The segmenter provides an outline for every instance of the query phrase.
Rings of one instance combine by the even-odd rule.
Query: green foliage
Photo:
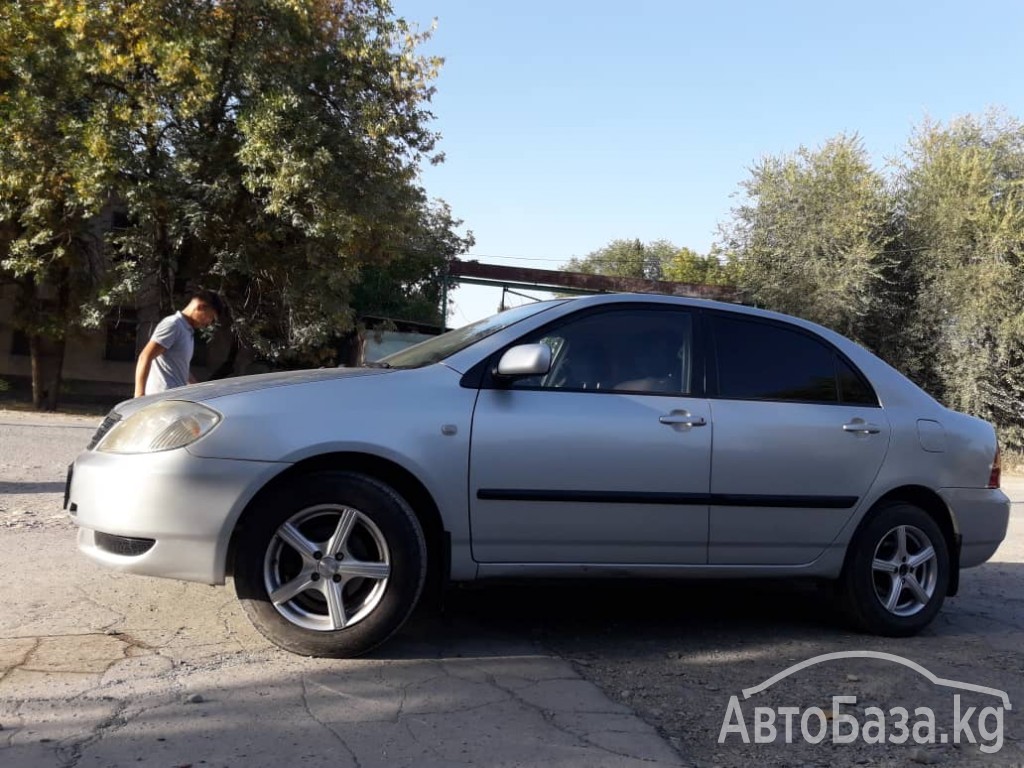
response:
[[[614,240],[606,246],[581,258],[571,258],[564,268],[567,271],[618,277],[662,280],[662,261],[675,248],[665,241],[656,241],[646,245],[637,239],[633,240]]]
[[[617,277],[660,280],[713,285],[735,285],[735,272],[722,262],[717,251],[703,256],[688,248],[680,248],[665,240],[657,240],[646,244],[635,238],[634,240],[614,240],[606,246],[583,257],[570,259],[563,269],[568,271]]]
[[[1024,126],[1016,120],[993,113],[982,120],[967,117],[945,126],[927,122],[916,131],[899,169],[902,233],[908,248],[913,249],[912,272],[919,289],[913,294],[913,310],[906,334],[919,352],[913,362],[915,369],[951,407],[974,413],[999,425],[1004,444],[1018,451],[1024,444],[1024,265]]]
[[[750,178],[741,184],[747,199],[733,211],[732,221],[723,229],[723,242],[739,278],[740,289],[757,303],[773,309],[805,317],[863,341],[870,340],[873,322],[886,311],[885,292],[881,289],[896,265],[888,250],[891,240],[890,225],[892,204],[883,177],[873,170],[858,137],[838,136],[817,150],[801,148],[793,155],[764,158],[753,167]]]
[[[91,93],[66,38],[56,24],[59,15],[53,3],[13,3],[0,10],[0,277],[20,287],[14,320],[17,326],[31,334],[62,338],[73,320],[87,320],[75,316],[72,305],[87,299],[98,282],[98,265],[94,257],[96,236],[88,223],[104,203],[104,188],[114,176],[114,169],[98,157],[94,162],[87,129]],[[40,283],[60,287],[45,298],[38,295]]]
[[[726,268],[733,271],[750,302],[817,321],[867,345],[948,405],[995,422],[1004,446],[1017,452],[1024,448],[1024,245],[1024,127],[1014,119],[995,114],[981,120],[967,117],[945,126],[928,122],[918,128],[898,163],[891,184],[871,166],[857,137],[838,136],[817,150],[800,149],[792,155],[762,159],[742,186],[747,198],[723,228],[722,244],[727,253]]]
[[[225,292],[232,305],[235,333],[266,358],[302,357],[351,327],[355,311],[399,311],[403,296],[422,313],[445,260],[468,247],[446,207],[429,202],[417,179],[421,163],[438,161],[428,108],[440,60],[416,53],[427,36],[395,17],[387,0],[113,0],[101,3],[46,2],[8,2],[0,13],[0,264],[7,275],[53,287],[65,285],[71,275],[90,276],[83,289],[70,292],[67,324],[97,323],[109,306],[150,291],[165,311],[181,301],[179,276],[189,275]],[[382,279],[399,280],[404,287],[383,306],[353,306],[354,301],[375,304],[374,286]],[[111,208],[125,212],[128,224],[110,232],[94,227],[94,215]]]
[[[461,237],[455,233],[458,222],[452,219],[450,210],[446,204],[438,203],[422,217],[423,226],[415,236],[410,238],[397,257],[379,265],[363,267],[353,293],[352,305],[360,315],[372,315],[442,326],[444,322],[441,309],[442,291],[446,263],[472,247],[472,236]]]
[[[675,251],[662,265],[664,280],[694,284],[728,286],[736,284],[737,276],[727,263],[723,262],[720,252],[716,249],[706,255],[702,255],[685,246]]]

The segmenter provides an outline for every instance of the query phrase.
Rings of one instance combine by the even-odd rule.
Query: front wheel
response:
[[[424,534],[411,508],[392,488],[369,476],[348,472],[322,472],[298,477],[253,509],[244,522],[236,547],[234,582],[242,607],[255,628],[270,641],[287,650],[304,655],[342,658],[362,655],[387,640],[406,620],[418,601],[425,580],[427,556]]]
[[[885,505],[874,514],[853,540],[841,580],[841,589],[847,610],[856,625],[864,631],[886,636],[901,637],[913,635],[929,624],[941,608],[949,582],[950,562],[946,541],[936,522],[923,510],[913,505],[901,502]]]

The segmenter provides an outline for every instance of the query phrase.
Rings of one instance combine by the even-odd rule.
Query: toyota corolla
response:
[[[999,489],[999,456],[995,432],[988,422],[947,409],[870,352],[834,332],[796,318],[740,306],[661,296],[610,295],[543,302],[505,312],[397,353],[372,367],[271,374],[196,385],[116,406],[69,472],[66,505],[78,526],[80,551],[107,566],[133,573],[223,585],[229,576],[250,620],[270,641],[297,653],[327,656],[361,655],[383,642],[403,624],[425,590],[443,583],[514,577],[808,577],[832,581],[851,620],[864,631],[902,637],[922,630],[957,590],[961,571],[989,559],[1006,534],[1010,502]]]

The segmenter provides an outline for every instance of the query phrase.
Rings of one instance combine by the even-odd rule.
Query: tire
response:
[[[893,637],[906,637],[918,633],[932,621],[942,606],[949,582],[950,562],[947,543],[938,525],[925,511],[909,503],[897,502],[880,507],[859,531],[851,545],[840,582],[840,590],[846,610],[856,627],[869,633]]]
[[[237,595],[249,620],[264,637],[285,650],[308,656],[347,658],[365,654],[385,641],[402,626],[418,602],[426,577],[427,551],[423,531],[412,509],[391,487],[369,476],[351,472],[327,471],[300,476],[257,505],[244,520],[235,551],[234,581]]]

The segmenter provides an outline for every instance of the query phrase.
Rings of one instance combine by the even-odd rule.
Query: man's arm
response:
[[[135,386],[134,397],[142,397],[145,393],[145,387],[148,376],[153,360],[158,357],[166,351],[166,347],[151,339],[147,344],[142,351],[138,360],[135,373]]]

